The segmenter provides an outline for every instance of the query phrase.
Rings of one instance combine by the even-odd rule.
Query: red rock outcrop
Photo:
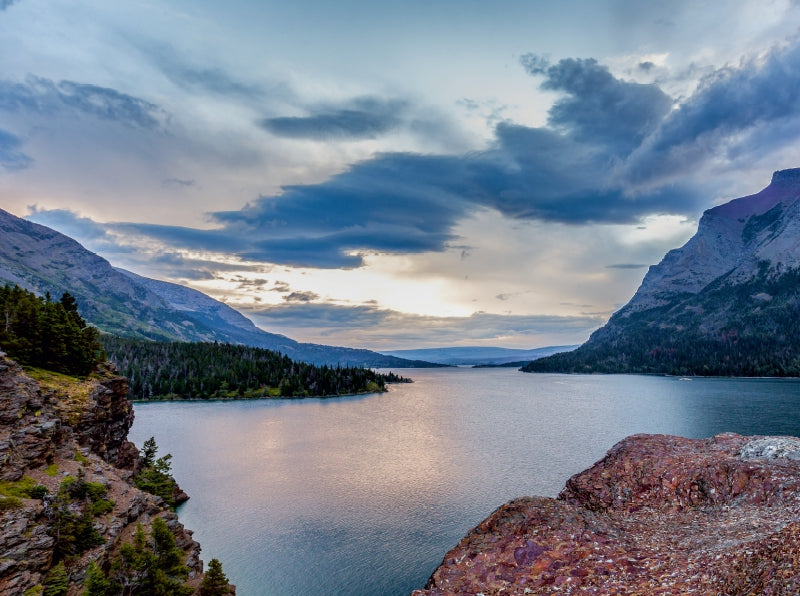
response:
[[[725,434],[701,440],[659,435],[635,435],[620,442],[590,469],[571,477],[557,499],[531,497],[518,499],[502,506],[454,547],[431,577],[425,590],[414,591],[414,596],[441,596],[459,594],[633,594],[783,595],[800,594],[800,439],[789,437],[748,437]]]

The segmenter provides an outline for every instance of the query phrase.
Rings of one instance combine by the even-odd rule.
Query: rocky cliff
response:
[[[139,451],[126,437],[133,420],[133,409],[128,399],[125,380],[106,370],[99,378],[81,381],[37,370],[38,381],[25,374],[19,366],[0,353],[0,533],[0,594],[39,595],[57,558],[65,562],[69,596],[82,594],[88,565],[93,561],[106,570],[124,542],[130,542],[138,523],[147,529],[157,516],[164,520],[174,536],[189,572],[189,584],[196,587],[202,578],[203,564],[199,557],[200,547],[160,498],[140,491],[131,484]],[[88,515],[92,528],[71,529],[79,539],[93,528],[99,536],[88,548],[77,550],[74,543],[65,543],[66,522],[77,524],[82,515]],[[103,496],[91,504],[91,514],[87,514],[89,499],[77,499],[73,502],[59,501],[57,495],[64,494],[64,486],[77,486],[76,482]]]
[[[446,556],[441,566],[433,573],[425,590],[414,591],[414,596],[439,596],[461,594],[621,594],[793,595],[800,593],[800,439],[788,437],[746,437],[728,433],[702,441],[662,435],[637,435],[623,440],[591,468],[571,478],[557,499],[527,497],[505,504],[473,530]]]
[[[523,368],[527,372],[559,371],[568,372],[624,372],[764,376],[800,375],[800,269],[800,168],[775,172],[770,185],[756,194],[734,200],[707,211],[700,220],[697,233],[682,247],[669,252],[658,265],[651,267],[633,298],[582,346],[572,352],[538,360]]]

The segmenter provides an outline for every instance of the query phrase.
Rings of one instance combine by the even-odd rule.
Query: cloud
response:
[[[606,268],[613,269],[621,269],[626,270],[630,269],[633,270],[637,269],[646,268],[650,266],[648,264],[628,263],[621,263],[615,264],[606,265]]]
[[[319,294],[311,291],[294,291],[289,294],[282,297],[284,301],[292,303],[305,303],[312,302],[320,298]]]
[[[545,75],[542,89],[565,92],[565,96],[557,100],[550,109],[548,122],[555,130],[562,130],[576,141],[599,145],[619,155],[626,155],[641,143],[644,138],[654,130],[672,106],[672,100],[656,85],[624,81],[613,76],[609,70],[594,59],[563,59],[551,66],[545,58],[530,54],[521,57],[521,63],[531,75]]]
[[[686,176],[713,161],[719,162],[731,157],[741,161],[757,159],[789,143],[796,143],[798,136],[798,120],[800,116],[800,46],[795,39],[794,45],[776,48],[761,58],[745,60],[739,65],[720,68],[704,77],[695,93],[664,119],[656,131],[639,146],[624,166],[624,175],[634,182],[654,184],[671,177]]]
[[[290,292],[291,288],[290,284],[284,281],[276,280],[273,285],[273,287],[268,291],[272,291],[280,293]]]
[[[762,58],[723,69],[705,79],[696,91],[673,110],[673,101],[658,86],[624,81],[594,59],[563,59],[556,62],[531,54],[522,57],[522,65],[544,88],[560,94],[549,111],[547,126],[533,127],[502,121],[495,126],[493,143],[485,150],[462,154],[383,153],[360,162],[318,184],[284,186],[278,194],[262,195],[240,209],[209,213],[214,229],[130,223],[108,225],[116,233],[151,238],[178,249],[226,252],[245,260],[317,268],[358,268],[368,253],[408,254],[443,251],[460,243],[456,226],[473,213],[488,208],[509,219],[542,221],[580,226],[597,223],[634,224],[651,215],[696,216],[712,197],[713,182],[689,175],[712,164],[720,172],[756,157],[763,159],[778,147],[797,140],[800,134],[800,46],[777,49]],[[368,136],[389,130],[407,107],[403,102],[362,97],[343,105],[318,107],[305,117],[268,119],[263,125],[297,138],[324,138],[328,135]],[[80,93],[82,88],[41,85],[46,92],[33,93],[42,79],[36,79],[24,93],[0,93],[0,101],[34,102],[53,97]],[[139,109],[144,116],[158,108],[132,102],[119,101],[120,111]],[[97,93],[101,99],[117,95]]]
[[[221,68],[198,67],[192,64],[181,56],[172,45],[165,43],[154,43],[136,36],[128,37],[129,42],[140,49],[145,56],[171,81],[178,86],[186,89],[199,90],[222,96],[236,97],[251,100],[261,100],[268,96],[286,99],[293,99],[294,95],[285,84],[280,83],[266,86],[256,83],[240,80]]]
[[[22,144],[19,138],[7,131],[0,129],[0,167],[8,171],[14,171],[29,168],[34,160],[19,150]]]
[[[19,0],[0,0],[0,11],[4,11],[5,10]]]
[[[57,230],[61,233],[83,243],[91,241],[95,246],[101,245],[111,245],[113,241],[105,225],[94,221],[87,217],[82,217],[78,214],[67,209],[47,209],[39,208],[36,204],[28,207],[28,214],[25,218],[37,223]],[[114,253],[121,247],[114,245]]]
[[[318,140],[341,139],[351,140],[360,139],[374,139],[401,125],[408,103],[403,100],[385,100],[374,97],[360,97],[352,100],[345,106],[321,106],[311,115],[300,117],[278,117],[265,119],[260,122],[261,126],[276,136],[289,138]]]
[[[168,178],[163,180],[162,186],[170,188],[183,188],[190,187],[195,185],[195,180],[189,180],[174,178]]]
[[[25,218],[36,223],[52,228],[75,240],[93,252],[101,254],[114,265],[160,279],[183,280],[210,280],[216,278],[221,272],[250,270],[260,272],[264,270],[263,266],[256,267],[252,265],[215,260],[211,257],[207,258],[193,258],[162,243],[153,243],[150,239],[119,234],[113,225],[96,222],[67,209],[44,209],[34,206],[28,206],[28,213]]]
[[[25,111],[45,114],[67,109],[130,126],[153,129],[160,126],[161,110],[157,105],[110,88],[64,80],[57,83],[42,77],[29,76],[24,83],[17,83],[5,80],[0,82],[0,110],[11,112]]]
[[[256,278],[254,279],[238,275],[233,278],[234,281],[238,282],[238,289],[257,290],[262,290],[269,282],[269,280],[262,278]]]
[[[520,346],[549,345],[579,343],[606,320],[603,316],[585,316],[567,317],[534,315],[526,316],[501,315],[477,312],[467,317],[442,317],[408,314],[367,305],[350,306],[321,303],[300,302],[255,309],[240,307],[242,312],[263,328],[278,332],[289,331],[296,335],[299,331],[307,341],[383,349],[412,345],[421,347],[445,345],[470,345],[503,342],[505,346],[521,342]]]

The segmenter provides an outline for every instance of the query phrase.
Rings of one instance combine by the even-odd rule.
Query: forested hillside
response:
[[[8,356],[22,364],[68,374],[84,376],[89,374],[104,357],[96,329],[88,325],[79,314],[76,300],[68,293],[64,293],[59,301],[53,301],[49,294],[39,298],[33,293],[17,286],[4,285],[0,291],[0,347]]]
[[[746,282],[732,284],[724,277],[699,293],[676,297],[667,305],[625,315],[617,313],[606,327],[600,329],[584,344],[576,350],[533,361],[521,369],[526,372],[617,373],[643,373],[716,376],[800,376],[800,270],[790,270],[782,275],[771,274],[764,264],[757,276]],[[698,313],[704,313],[703,325],[698,320]]]
[[[294,361],[287,357],[269,350],[238,345],[212,343],[152,342],[105,335],[102,340],[109,359],[128,380],[132,399],[201,399],[328,396],[385,391],[387,383],[409,381],[392,373],[379,374],[369,369],[357,367],[319,366]]]

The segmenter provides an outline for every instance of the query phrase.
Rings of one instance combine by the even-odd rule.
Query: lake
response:
[[[388,393],[339,398],[294,400],[137,403],[130,437],[138,446],[154,435],[161,454],[173,453],[173,475],[192,498],[178,510],[180,518],[202,545],[205,562],[216,556],[240,595],[405,595],[422,586],[446,553],[462,536],[504,502],[523,495],[556,496],[570,476],[593,464],[617,441],[634,433],[665,433],[700,438],[728,431],[744,434],[800,434],[800,381],[771,379],[708,379],[621,375],[595,376],[520,373],[514,369],[449,368],[396,371],[415,380],[413,384],[392,385]]]

